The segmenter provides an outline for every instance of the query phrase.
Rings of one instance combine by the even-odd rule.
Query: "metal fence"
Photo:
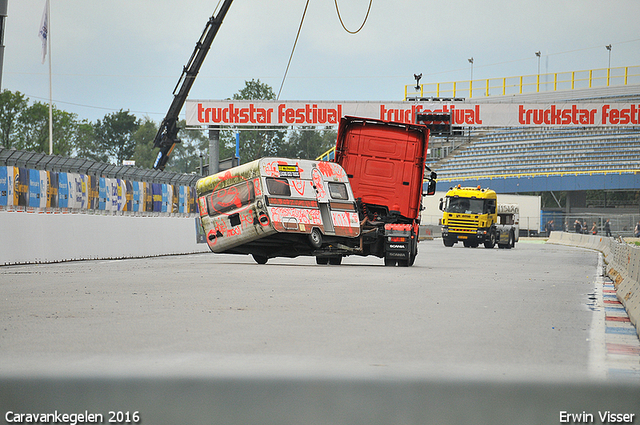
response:
[[[0,148],[0,166],[13,166],[46,171],[76,173],[108,178],[169,184],[180,186],[195,186],[196,181],[202,176],[194,174],[185,174],[142,168],[134,166],[120,166],[88,159],[61,156],[11,149]]]
[[[553,220],[553,230],[573,233],[592,234],[594,227],[597,235],[609,236],[605,230],[607,219],[609,222],[610,236],[635,237],[635,229],[636,225],[640,224],[640,213],[635,214],[605,213],[581,213],[567,214],[562,212],[550,211],[542,211],[541,227],[540,231],[546,235],[545,226],[550,220]],[[578,228],[576,222],[581,223]]]
[[[148,169],[132,166],[120,166],[87,159],[48,155],[40,153],[0,148],[0,210],[46,213],[82,213],[111,215],[128,214],[150,216],[169,214],[189,215],[197,213],[197,207],[195,199],[195,184],[201,176],[194,174],[184,174]]]

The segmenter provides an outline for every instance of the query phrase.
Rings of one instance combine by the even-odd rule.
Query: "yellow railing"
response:
[[[498,96],[566,90],[627,85],[634,84],[640,84],[640,66],[596,69],[588,70],[520,76],[448,82],[420,84],[418,91],[415,85],[405,85],[405,99],[415,97],[430,98],[465,98]]]
[[[334,158],[335,146],[333,147],[322,154],[317,158],[316,159],[316,160],[323,161],[332,161]]]

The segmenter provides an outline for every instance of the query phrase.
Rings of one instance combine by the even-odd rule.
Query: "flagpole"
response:
[[[53,135],[52,112],[52,69],[51,52],[51,32],[50,30],[51,26],[50,1],[47,2],[48,7],[47,16],[48,21],[47,38],[49,54],[48,56],[49,76],[49,155],[53,155]]]

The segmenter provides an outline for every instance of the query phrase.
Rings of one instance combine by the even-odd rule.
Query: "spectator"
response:
[[[588,233],[588,229],[586,219],[583,223],[582,228],[583,233],[586,234]]]
[[[596,222],[593,222],[593,224],[591,230],[591,234],[593,235],[597,235],[598,230],[598,226],[597,226]]]
[[[612,236],[610,228],[610,221],[611,220],[607,219],[604,226],[605,236],[610,237]]]
[[[635,225],[634,233],[635,237],[640,237],[640,220],[636,226]]]
[[[554,230],[554,227],[553,220],[549,220],[546,225],[545,227],[545,231],[546,231],[548,237],[550,237],[550,233]]]
[[[574,228],[576,233],[582,233],[582,226],[579,220],[576,219],[574,224]]]

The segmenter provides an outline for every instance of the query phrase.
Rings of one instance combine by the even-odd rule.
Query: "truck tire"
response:
[[[496,243],[496,234],[495,230],[491,230],[488,238],[484,243],[485,248],[490,249],[494,248]]]
[[[329,257],[329,264],[332,265],[340,265],[342,261],[342,257],[340,254],[339,256],[335,256]]]
[[[316,256],[316,264],[321,265],[326,265],[329,263],[329,259],[328,257],[324,257]]]
[[[408,260],[398,260],[397,263],[399,267],[408,267],[412,264],[410,264],[410,259]]]
[[[385,256],[384,261],[385,266],[392,266],[390,267],[396,266],[397,260],[393,259],[391,259],[386,257]]]
[[[413,242],[411,246],[411,250],[408,262],[408,266],[413,266],[418,252],[418,239],[417,234],[412,240],[413,240]]]
[[[453,247],[453,246],[455,243],[455,241],[451,239],[445,238],[443,238],[443,242],[446,247]]]
[[[515,246],[515,238],[514,233],[512,230],[509,235],[509,242],[506,248],[509,249],[514,248]]]
[[[318,228],[313,228],[311,232],[308,236],[309,242],[312,247],[316,249],[320,248],[322,245],[323,240],[322,235],[322,234]]]
[[[254,260],[257,264],[266,264],[268,260],[268,257],[263,255],[253,254],[252,255],[252,256]]]

